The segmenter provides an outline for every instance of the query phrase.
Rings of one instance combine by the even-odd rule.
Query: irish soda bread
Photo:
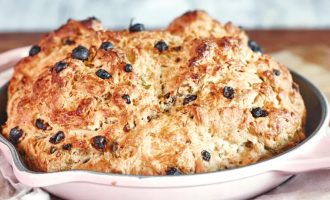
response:
[[[43,37],[39,43],[31,48],[29,56],[24,58],[16,65],[14,74],[9,87],[8,120],[3,127],[3,133],[17,148],[30,169],[38,171],[49,172],[76,169],[83,169],[115,173],[143,175],[171,175],[209,172],[251,164],[274,155],[296,144],[304,139],[304,131],[305,107],[297,86],[293,81],[288,69],[263,53],[256,43],[248,39],[244,31],[230,23],[222,24],[210,18],[205,12],[193,10],[176,19],[164,30],[145,30],[142,24],[131,24],[128,30],[114,31],[103,29],[98,19],[92,18],[82,21],[69,20],[67,24]]]

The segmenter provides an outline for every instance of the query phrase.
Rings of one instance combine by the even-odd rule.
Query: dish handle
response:
[[[330,168],[330,127],[327,127],[327,129],[325,133],[321,138],[317,146],[312,149],[312,151],[305,156],[303,155],[285,162],[285,163],[281,162],[281,166],[277,166],[275,171],[278,171],[287,174],[296,174],[304,172],[326,169]]]
[[[0,72],[2,72],[8,69],[13,67],[19,60],[28,55],[29,50],[30,48],[30,46],[24,46],[26,47],[22,47],[15,49],[7,51],[1,54],[0,59]]]

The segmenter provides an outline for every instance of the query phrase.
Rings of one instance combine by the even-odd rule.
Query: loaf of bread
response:
[[[222,24],[212,19],[204,11],[191,11],[176,19],[164,30],[149,30],[139,23],[131,24],[127,30],[114,31],[104,29],[97,18],[92,18],[82,21],[70,20],[56,31],[46,34],[37,45],[32,46],[28,56],[18,62],[9,86],[8,119],[4,126],[2,134],[15,145],[23,159],[31,170],[46,172],[80,169],[123,174],[146,175],[173,175],[209,172],[248,165],[273,156],[295,145],[304,139],[305,106],[297,85],[293,81],[288,69],[263,53],[260,47],[253,41],[249,40],[244,31],[230,23]]]

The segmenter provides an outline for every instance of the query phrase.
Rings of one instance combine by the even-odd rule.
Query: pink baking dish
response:
[[[243,167],[215,172],[191,175],[169,176],[142,176],[124,175],[78,170],[50,173],[43,173],[31,171],[25,167],[13,145],[0,135],[0,148],[13,168],[14,173],[18,181],[26,185],[36,187],[42,187],[47,191],[57,196],[67,199],[118,199],[122,200],[127,199],[143,200],[152,199],[201,199],[205,200],[210,199],[244,199],[256,196],[277,186],[295,174],[308,171],[322,169],[330,167],[330,156],[327,149],[330,145],[330,136],[327,135],[327,131],[329,122],[329,110],[326,98],[313,84],[295,72],[292,72],[294,80],[299,84],[302,95],[305,101],[308,113],[306,132],[307,137],[302,143],[291,149],[273,158]],[[0,55],[0,70],[10,66],[28,52],[28,48],[20,48]],[[7,94],[7,84],[0,86],[0,122],[4,123],[6,117],[5,114]]]

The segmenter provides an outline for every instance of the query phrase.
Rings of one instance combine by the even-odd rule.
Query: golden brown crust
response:
[[[89,19],[81,22],[72,20],[57,30],[45,36],[40,42],[41,51],[36,55],[24,58],[16,65],[14,75],[9,86],[8,121],[3,127],[3,133],[8,139],[11,128],[19,127],[23,132],[17,147],[31,169],[46,172],[74,169],[84,169],[116,173],[149,175],[166,174],[170,168],[176,168],[182,173],[200,173],[246,165],[276,154],[304,139],[303,125],[305,113],[304,103],[298,91],[292,87],[293,82],[289,70],[266,55],[251,51],[246,43],[248,39],[244,32],[230,23],[223,25],[209,17],[204,11],[194,11],[187,13],[173,21],[166,30],[136,32],[104,30],[97,19]],[[88,48],[90,54],[87,60],[83,61],[72,58],[72,50],[79,45]],[[93,143],[96,136],[104,136],[106,140],[105,148],[98,149]],[[55,145],[49,140],[59,131],[64,131],[65,138]],[[98,69],[104,69],[113,76],[108,79],[102,79],[95,75]],[[258,106],[266,112],[265,116],[257,117],[252,116],[252,110]],[[165,41],[169,48],[162,52],[154,47],[158,41]],[[53,66],[61,60],[67,63],[66,68],[57,73]],[[99,48],[103,41],[109,41],[114,45],[113,49],[107,51]],[[233,88],[234,96],[224,96],[225,86]],[[36,119],[41,119],[47,128],[41,129],[36,127]],[[132,64],[133,72],[125,72],[124,68],[127,63]],[[127,100],[122,95],[129,95],[131,103],[127,105]],[[279,70],[280,75],[275,75],[273,70]]]

